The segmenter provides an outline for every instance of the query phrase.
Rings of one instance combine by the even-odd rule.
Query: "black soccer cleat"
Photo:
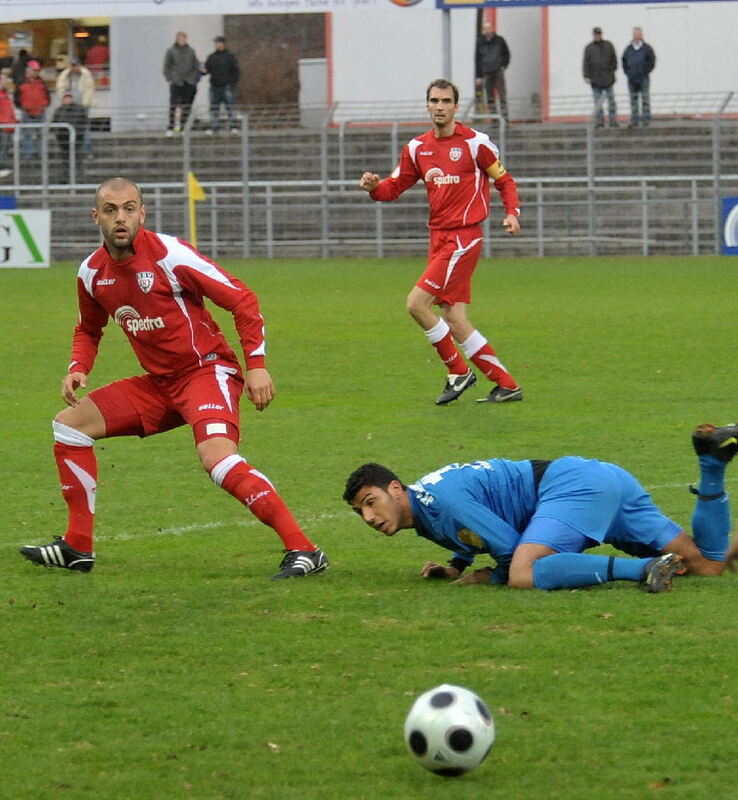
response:
[[[311,551],[292,550],[286,551],[278,572],[272,576],[272,580],[277,580],[296,577],[302,577],[326,570],[330,566],[327,558],[322,550],[318,549]]]
[[[650,593],[660,593],[671,589],[673,575],[682,574],[686,571],[681,558],[677,554],[667,553],[667,554],[651,559],[644,568],[640,581],[640,585],[643,590]]]
[[[87,553],[78,551],[73,548],[58,535],[52,543],[41,546],[23,546],[19,551],[21,555],[35,564],[49,568],[55,567],[84,572],[89,572],[93,569],[95,560],[94,553]]]
[[[443,405],[451,402],[455,400],[467,389],[474,385],[477,379],[475,374],[470,368],[464,375],[457,375],[449,374],[446,381],[443,392],[436,400],[436,405]]]
[[[733,424],[717,427],[709,422],[698,426],[692,434],[692,442],[696,455],[710,455],[724,462],[730,462],[738,450],[738,424]]]
[[[499,386],[495,386],[487,397],[481,398],[476,401],[479,403],[502,403],[507,402],[522,401],[523,399],[522,389],[518,387],[514,389],[510,389]]]

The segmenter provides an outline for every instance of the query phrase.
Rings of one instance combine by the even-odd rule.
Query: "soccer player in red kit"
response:
[[[62,395],[67,407],[54,418],[54,453],[68,510],[68,531],[48,545],[22,547],[20,553],[35,564],[88,572],[94,567],[93,530],[98,468],[93,446],[96,440],[116,436],[148,436],[187,424],[191,427],[201,464],[216,484],[241,502],[261,521],[272,527],[283,541],[285,555],[273,579],[305,576],[328,568],[326,556],[306,536],[268,478],[238,455],[240,397],[243,391],[258,411],[266,409],[276,393],[265,363],[264,323],[255,294],[246,286],[179,238],[145,230],[146,211],[138,186],[125,178],[112,178],[101,184],[96,193],[93,220],[101,229],[104,244],[82,262],[78,274],[79,321],[74,331],[71,362],[62,383]],[[113,382],[80,398],[76,390],[87,387],[105,325],[111,317],[122,329],[146,374]],[[247,369],[243,374],[238,359],[204,304],[204,297],[233,314]]]
[[[408,312],[422,328],[448,370],[446,385],[435,403],[442,405],[457,399],[464,391],[476,383],[476,376],[454,344],[455,339],[463,353],[495,386],[480,402],[522,401],[522,391],[485,338],[469,321],[466,309],[471,297],[471,279],[482,249],[482,223],[489,213],[489,183],[490,177],[501,197],[505,213],[503,228],[512,235],[519,234],[519,202],[516,184],[498,158],[498,149],[485,134],[455,122],[459,96],[457,87],[447,80],[437,79],[430,84],[426,92],[427,107],[433,126],[432,130],[412,140],[403,148],[399,164],[390,177],[381,181],[377,174],[365,172],[358,183],[375,201],[393,201],[420,180],[424,181],[430,207],[430,238],[427,267],[407,298]],[[434,304],[441,308],[441,317],[433,309]]]

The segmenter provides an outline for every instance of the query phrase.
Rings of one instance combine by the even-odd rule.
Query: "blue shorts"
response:
[[[662,513],[636,479],[623,468],[610,463],[576,457],[563,457],[553,461],[544,474],[538,489],[539,497],[536,510],[520,539],[520,544],[541,544],[557,552],[576,552],[608,542],[632,555],[644,556],[661,553],[668,543],[681,533],[681,527]]]

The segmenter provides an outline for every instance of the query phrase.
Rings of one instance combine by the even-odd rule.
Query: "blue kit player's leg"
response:
[[[681,561],[678,556],[671,554],[650,558],[630,558],[583,553],[558,553],[536,560],[533,565],[533,580],[535,588],[545,590],[580,588],[622,580],[638,582],[644,590],[654,593],[670,589],[672,577],[681,570]]]
[[[592,540],[563,523],[549,518],[534,518],[526,529],[516,550],[510,570],[510,585],[519,588],[534,588],[542,590],[577,589],[622,580],[637,582],[648,592],[660,592],[670,588],[673,575],[681,569],[681,559],[671,554],[645,558],[628,558],[586,553],[581,551],[599,543]]]
[[[509,585],[516,588],[536,588],[548,590],[589,586],[616,580],[629,580],[639,582],[649,591],[662,591],[670,586],[672,576],[682,568],[680,558],[672,556],[666,557],[649,550],[649,557],[632,559],[583,553],[585,549],[601,544],[622,511],[623,497],[632,486],[623,482],[623,475],[638,487],[637,482],[625,471],[603,462],[566,456],[551,463],[540,483],[538,508],[522,536],[511,563]],[[670,540],[676,534],[670,529],[663,537]],[[679,528],[671,522],[677,533]]]
[[[690,487],[691,491],[697,495],[696,505],[692,518],[692,530],[695,543],[705,558],[715,561],[723,561],[726,557],[731,526],[729,499],[724,486],[725,469],[738,450],[738,425],[734,424],[716,428],[713,424],[704,424],[697,427],[692,436],[693,447],[697,455],[700,469],[700,480],[698,489]]]

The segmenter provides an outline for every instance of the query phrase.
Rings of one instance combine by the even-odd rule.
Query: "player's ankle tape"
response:
[[[700,494],[698,490],[694,488],[694,486],[690,485],[689,490],[692,494],[697,495],[698,498],[703,501],[711,501],[720,499],[724,497],[726,493],[724,490],[714,494],[710,495],[704,495]]]

